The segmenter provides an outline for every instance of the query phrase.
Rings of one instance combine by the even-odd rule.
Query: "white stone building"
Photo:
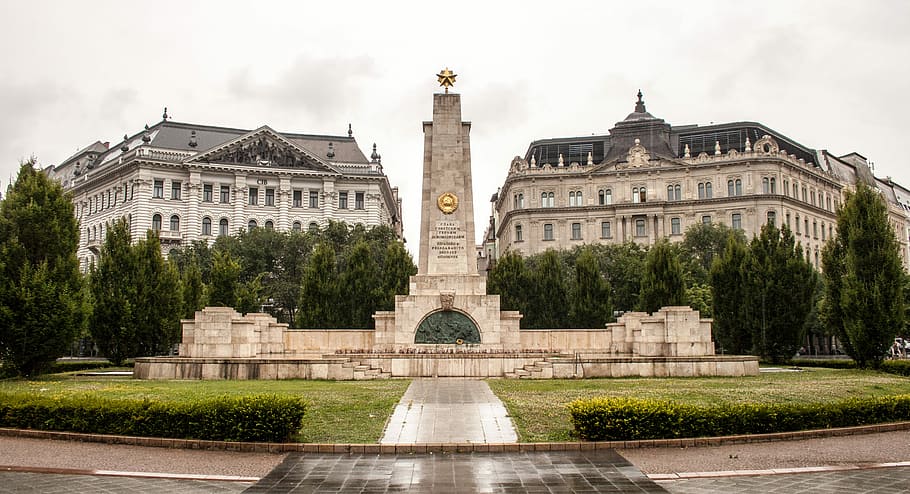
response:
[[[843,200],[843,193],[861,180],[878,189],[889,204],[891,221],[900,243],[904,266],[909,262],[910,191],[888,180],[874,177],[866,158],[856,153],[836,157],[827,151],[809,148],[757,122],[738,122],[705,126],[691,125],[673,126],[647,112],[639,92],[635,111],[614,126],[608,135],[546,139],[532,142],[524,157],[515,156],[504,184],[493,198],[492,218],[483,249],[488,258],[500,257],[507,249],[529,256],[550,249],[565,249],[584,244],[634,242],[649,245],[662,238],[680,241],[689,226],[703,222],[719,222],[745,231],[747,239],[759,233],[764,223],[788,224],[812,265],[820,267],[823,244],[836,232],[836,210]]]
[[[127,218],[134,241],[143,237],[148,229],[158,230],[164,253],[197,240],[214,241],[217,236],[257,227],[272,228],[283,231],[323,226],[330,220],[370,226],[389,225],[402,236],[401,201],[384,172],[374,144],[371,159],[365,156],[354,139],[349,125],[347,136],[310,135],[278,132],[265,125],[253,131],[174,122],[166,119],[162,121],[116,144],[96,142],[46,172],[72,193],[81,230],[78,254],[84,270],[97,259],[108,226],[119,218]]]

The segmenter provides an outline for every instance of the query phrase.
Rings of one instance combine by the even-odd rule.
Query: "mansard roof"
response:
[[[692,157],[704,152],[712,156],[718,143],[724,153],[732,149],[743,152],[747,138],[752,144],[766,135],[772,136],[783,150],[817,166],[818,152],[760,123],[748,121],[714,124],[705,126],[693,125],[673,126],[647,112],[640,91],[635,110],[611,129],[608,135],[554,138],[532,141],[525,155],[525,159],[530,162],[532,155],[538,164],[548,163],[556,164],[561,154],[566,165],[575,162],[585,166],[589,151],[595,164],[623,161],[637,138],[653,157],[670,159],[683,158],[687,144]]]

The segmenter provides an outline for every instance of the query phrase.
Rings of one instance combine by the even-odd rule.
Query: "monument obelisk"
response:
[[[521,315],[514,311],[500,312],[499,295],[486,295],[486,279],[477,272],[474,243],[475,239],[469,131],[472,124],[461,120],[461,95],[448,92],[457,77],[447,68],[437,75],[440,85],[445,87],[445,93],[433,95],[433,121],[423,123],[424,145],[423,182],[418,274],[410,278],[408,296],[396,296],[395,312],[377,312],[374,316],[376,323],[374,351],[397,351],[430,345],[445,352],[447,346],[458,347],[465,345],[479,350],[516,349],[520,347],[519,322]]]
[[[445,87],[445,94],[434,94],[433,121],[423,123],[424,138],[424,156],[422,202],[418,273],[428,275],[477,274],[476,259],[474,253],[474,226],[470,147],[470,122],[461,121],[461,100],[459,94],[450,94],[448,90],[457,76],[447,68],[438,75],[439,83]]]

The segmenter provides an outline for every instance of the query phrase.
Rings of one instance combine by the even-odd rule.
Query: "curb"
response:
[[[549,451],[584,451],[614,449],[660,448],[684,448],[809,439],[910,430],[910,421],[837,428],[763,434],[693,438],[620,441],[531,443],[433,443],[381,444],[332,444],[237,442],[159,438],[47,431],[24,429],[0,428],[0,436],[6,437],[61,440],[154,447],[264,453],[286,453],[291,452],[333,454],[407,454],[434,453],[503,453]]]

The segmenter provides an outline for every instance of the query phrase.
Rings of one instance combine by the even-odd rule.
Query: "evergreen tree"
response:
[[[661,240],[650,249],[645,260],[645,267],[642,277],[638,308],[642,311],[652,313],[665,306],[677,306],[686,305],[685,285],[678,255],[675,248],[665,240]]]
[[[376,263],[373,258],[370,247],[365,240],[360,240],[353,247],[348,257],[345,269],[340,277],[340,294],[339,306],[344,309],[337,314],[337,323],[343,327],[361,329],[374,328],[374,322],[372,316],[378,306],[381,295],[380,281]]]
[[[746,296],[746,267],[748,263],[748,253],[746,245],[740,238],[729,237],[724,251],[714,260],[710,273],[710,277],[714,338],[719,347],[718,352],[733,354],[749,354],[752,350],[752,337],[745,323],[746,317],[745,305],[747,301]]]
[[[216,249],[213,254],[213,265],[211,275],[211,280],[207,296],[209,305],[217,307],[235,307],[239,306],[238,285],[241,270],[240,263],[233,257],[229,251],[225,250]]]
[[[194,262],[189,263],[186,269],[182,270],[181,281],[181,290],[183,297],[182,317],[189,319],[194,318],[195,312],[200,310],[205,307],[205,286],[202,280],[202,272],[200,268],[200,264],[194,260]]]
[[[330,244],[324,242],[318,244],[308,263],[304,273],[297,315],[297,328],[338,328],[339,313],[341,309],[337,306],[338,294],[335,251]]]
[[[633,311],[638,303],[646,253],[639,245],[633,242],[626,242],[622,244],[598,245],[589,246],[599,262],[601,271],[612,289],[612,299],[615,310],[624,311]]]
[[[848,193],[844,206],[838,213],[837,236],[826,245],[823,256],[827,293],[825,297],[823,319],[839,336],[848,354],[862,367],[878,365],[904,323],[903,288],[905,274],[902,268],[897,240],[888,219],[887,204],[874,190],[862,183],[858,183],[855,193]]]
[[[94,303],[94,309],[91,314],[89,327],[92,338],[102,354],[117,366],[125,360],[138,354],[136,331],[137,322],[134,310],[139,302],[137,292],[139,284],[145,280],[138,280],[138,263],[135,252],[131,245],[131,238],[129,228],[125,220],[121,219],[108,227],[99,262],[93,269],[90,279],[91,292]]]
[[[776,363],[783,362],[793,357],[800,346],[805,334],[806,324],[814,303],[817,275],[810,263],[802,257],[802,250],[796,243],[788,228],[778,229],[771,223],[762,226],[761,234],[752,240],[746,278],[746,303],[747,317],[742,321],[750,326],[754,351],[763,358]]]
[[[613,317],[609,285],[601,274],[596,260],[590,249],[584,248],[575,261],[575,272],[574,285],[569,305],[569,319],[572,328],[603,328]]]
[[[745,237],[742,230],[733,229],[721,223],[697,223],[686,229],[683,241],[679,244],[680,252],[680,261],[691,280],[690,287],[699,284],[707,284],[710,276],[710,272],[714,259],[720,257],[726,248],[728,240],[731,236],[745,242]]]
[[[518,310],[524,315],[527,309],[527,295],[531,288],[529,284],[529,276],[525,267],[525,263],[520,254],[513,251],[508,251],[498,260],[488,274],[487,279],[487,293],[492,294],[498,294],[500,298],[500,306],[502,310]],[[527,320],[523,318],[522,325],[527,327]]]
[[[183,312],[183,299],[180,289],[179,276],[174,265],[166,262],[161,253],[161,246],[157,232],[149,230],[145,239],[137,243],[134,247],[138,269],[137,298],[133,311],[136,322],[136,338],[139,346],[138,351],[134,356],[154,356],[168,353],[173,345],[180,340],[180,319]]]
[[[527,322],[527,329],[558,329],[568,327],[568,304],[564,270],[558,253],[554,250],[546,250],[539,258],[531,277],[528,300],[525,310],[524,318]]]
[[[378,302],[377,310],[394,310],[395,295],[408,295],[410,278],[418,272],[411,256],[404,247],[404,245],[393,237],[388,243],[384,257],[384,263],[381,281],[382,285],[381,289],[382,293],[381,298]]]
[[[82,279],[76,256],[79,233],[72,202],[61,186],[34,168],[34,159],[21,165],[16,181],[0,204],[0,356],[6,365],[24,375],[33,375],[65,353],[85,322]]]

